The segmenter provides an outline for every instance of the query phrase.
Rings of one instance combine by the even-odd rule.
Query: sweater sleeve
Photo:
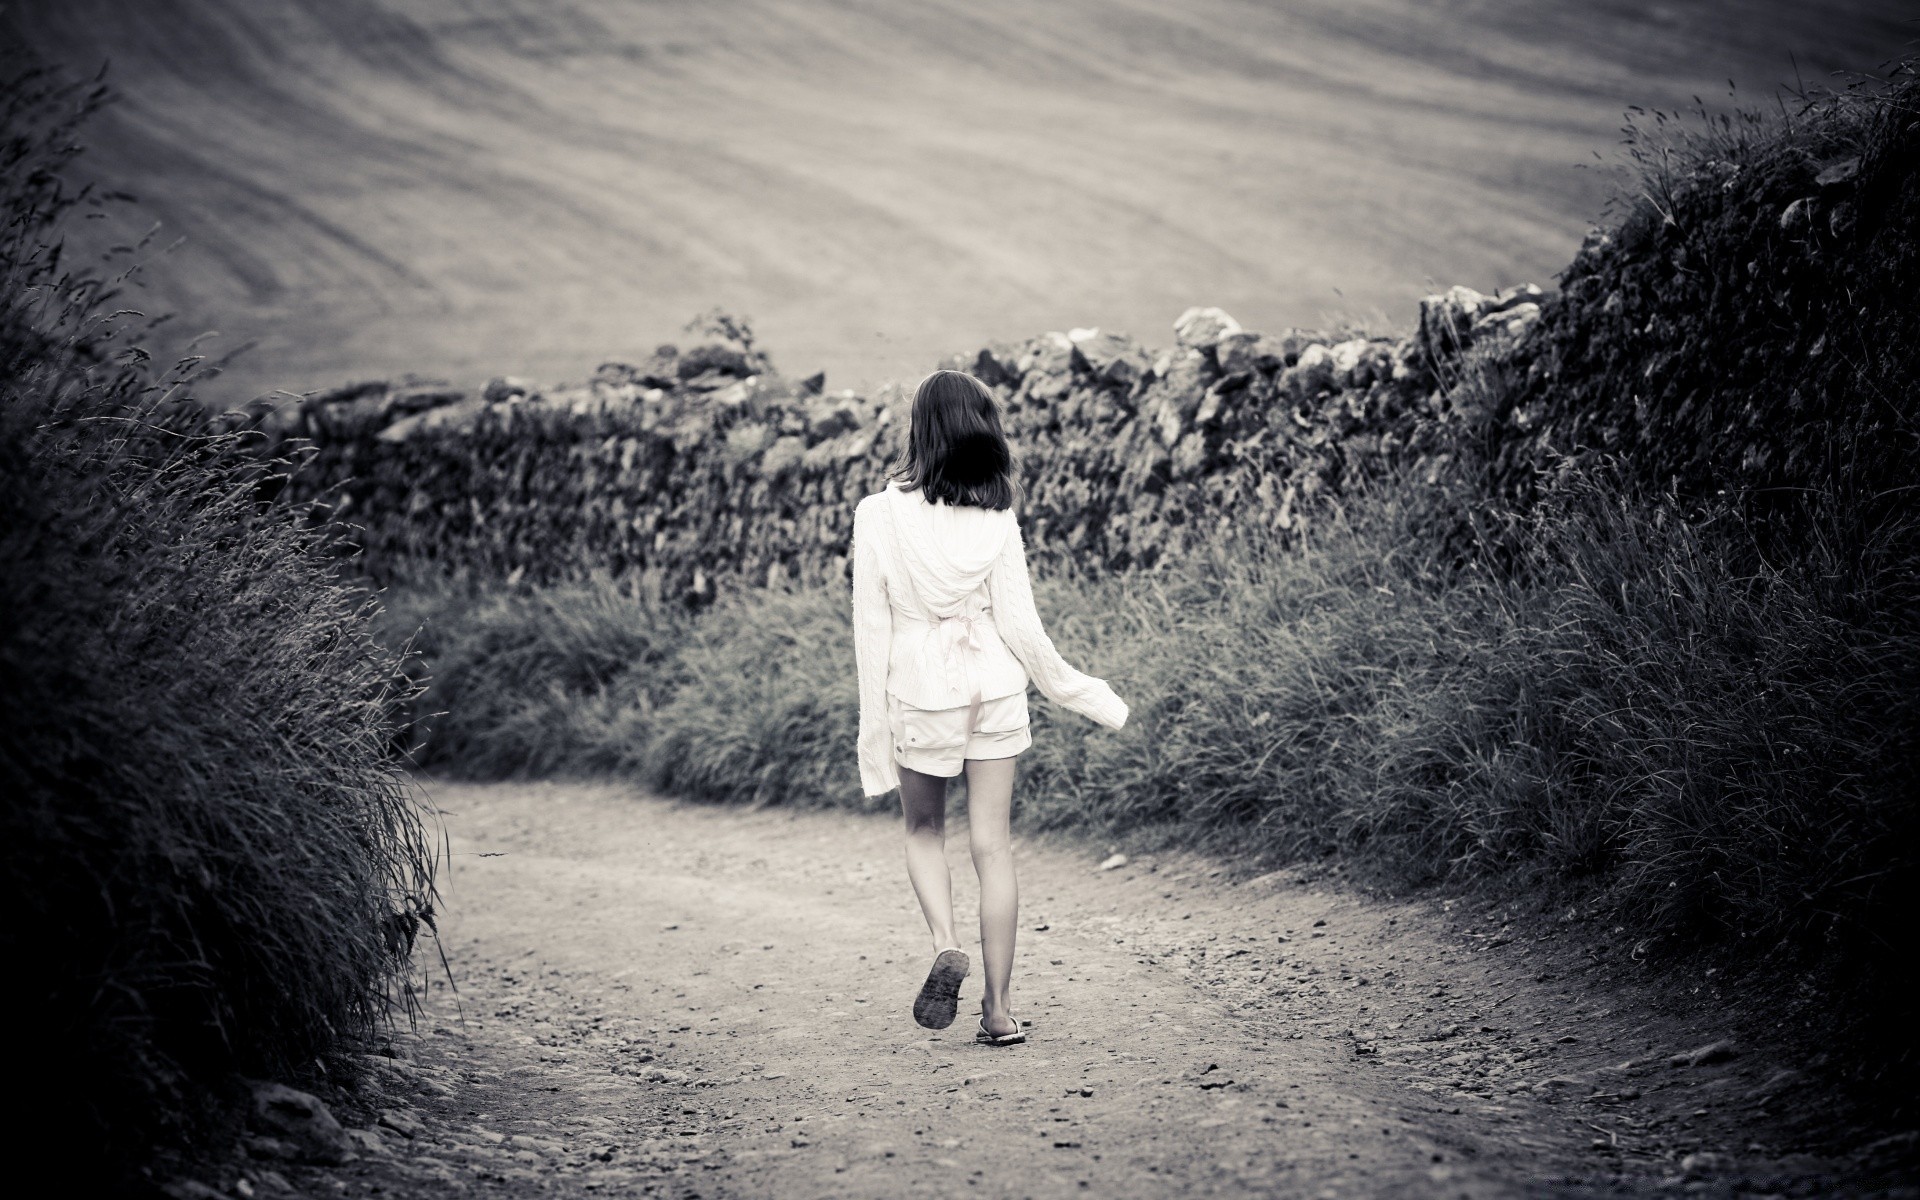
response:
[[[877,515],[872,505],[864,502],[855,509],[853,537],[853,630],[859,694],[857,753],[863,793],[868,796],[883,795],[899,786],[899,772],[893,758],[886,705],[886,684],[891,646],[892,613],[880,556],[880,532],[875,526]]]
[[[1117,729],[1124,725],[1129,708],[1103,680],[1084,674],[1065,663],[1043,628],[1033,598],[1022,534],[1017,524],[990,573],[988,583],[996,630],[1045,696],[1105,726]]]

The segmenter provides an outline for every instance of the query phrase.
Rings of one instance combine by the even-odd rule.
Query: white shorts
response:
[[[964,760],[1011,758],[1031,746],[1027,693],[1023,691],[980,702],[976,720],[973,705],[934,710],[913,707],[888,693],[889,724],[896,760],[900,765],[930,776],[952,777],[961,774]]]

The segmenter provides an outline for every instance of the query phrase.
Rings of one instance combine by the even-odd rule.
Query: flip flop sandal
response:
[[[970,963],[967,955],[957,948],[940,951],[914,1003],[913,1012],[916,1022],[925,1028],[944,1029],[951,1025],[956,1016],[958,996],[961,983],[969,971]]]
[[[999,1046],[1005,1046],[1025,1043],[1027,1035],[1025,1029],[1017,1021],[1015,1030],[1005,1034],[993,1034],[986,1027],[983,1013],[975,1039],[977,1043]]]

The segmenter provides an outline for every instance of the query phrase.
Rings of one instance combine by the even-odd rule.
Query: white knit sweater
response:
[[[1123,726],[1129,709],[1104,681],[1076,671],[1063,660],[1044,630],[1034,604],[1021,533],[1014,511],[929,503],[921,491],[902,491],[896,481],[856,506],[853,537],[853,617],[860,700],[858,758],[864,794],[881,795],[900,784],[888,727],[887,694],[913,707],[931,709],[958,707],[1023,691],[1031,680],[1047,697],[1112,729]]]

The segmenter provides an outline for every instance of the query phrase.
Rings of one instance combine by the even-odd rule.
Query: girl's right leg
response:
[[[932,936],[936,953],[959,945],[955,934],[951,882],[945,848],[946,777],[926,775],[900,765],[900,792],[906,832],[906,859],[909,876]]]

